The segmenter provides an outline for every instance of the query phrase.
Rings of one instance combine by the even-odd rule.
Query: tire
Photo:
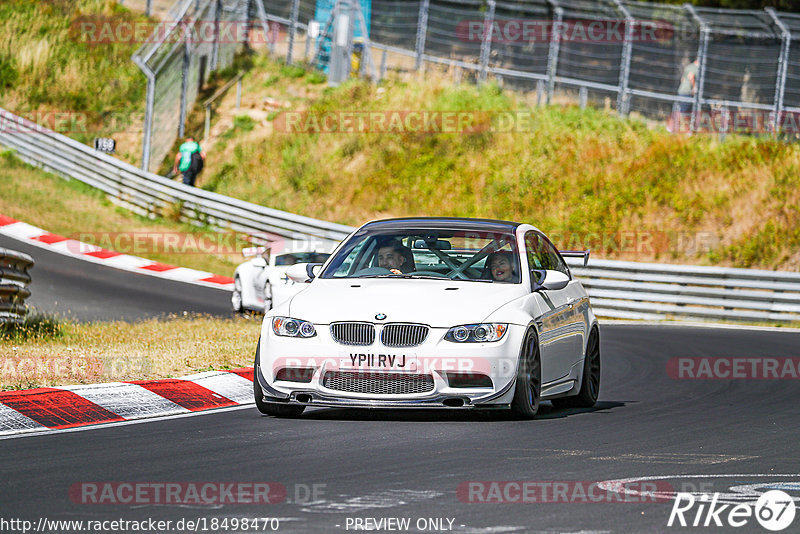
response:
[[[264,314],[272,309],[272,293],[271,284],[268,280],[265,285],[264,292]]]
[[[599,394],[601,369],[600,362],[599,335],[597,328],[593,328],[589,337],[584,363],[581,388],[577,395],[552,400],[553,405],[557,408],[590,408],[595,406]]]
[[[511,406],[512,413],[518,417],[525,419],[533,419],[536,415],[539,407],[541,392],[541,363],[539,347],[535,332],[531,329],[526,334],[520,354],[513,400]]]
[[[243,311],[242,298],[242,283],[240,277],[236,274],[234,281],[234,288],[231,297],[231,304],[232,308],[235,313],[240,313]]]
[[[278,417],[297,417],[303,413],[305,406],[299,405],[285,405],[273,403],[268,403],[263,400],[263,391],[259,383],[258,378],[260,339],[259,340],[255,358],[253,382],[254,398],[257,409],[264,415]]]

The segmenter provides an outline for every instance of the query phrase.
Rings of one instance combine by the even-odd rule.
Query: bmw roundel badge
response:
[[[375,315],[375,319],[378,320],[385,320],[387,316],[385,315],[387,314],[379,313]]]

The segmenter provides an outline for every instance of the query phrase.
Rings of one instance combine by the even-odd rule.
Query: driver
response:
[[[494,281],[507,282],[514,282],[516,275],[513,266],[512,254],[504,251],[491,253],[485,262],[489,267],[491,276]]]
[[[408,249],[397,239],[392,239],[382,244],[379,248],[377,257],[378,261],[378,266],[384,268],[388,269],[396,274],[400,274],[414,269],[409,269],[410,265],[407,264]]]

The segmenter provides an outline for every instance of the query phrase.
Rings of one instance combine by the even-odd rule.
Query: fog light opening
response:
[[[311,403],[312,399],[311,395],[307,394],[299,394],[296,396],[296,400],[301,403],[306,404]]]
[[[464,399],[462,398],[454,397],[452,398],[448,398],[443,401],[443,405],[450,407],[463,407],[465,403]]]

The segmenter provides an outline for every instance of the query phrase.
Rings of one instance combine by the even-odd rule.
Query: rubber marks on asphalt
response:
[[[146,418],[181,414],[225,407],[249,404],[253,403],[252,382],[247,376],[252,376],[252,369],[245,368],[228,371],[210,371],[176,379],[108,383],[104,384],[65,386],[0,393],[0,436],[46,430],[61,429]]]
[[[233,278],[162,263],[105,249],[52,233],[4,215],[0,214],[0,234],[24,241],[63,254],[115,268],[183,282],[232,290],[234,282]]]

